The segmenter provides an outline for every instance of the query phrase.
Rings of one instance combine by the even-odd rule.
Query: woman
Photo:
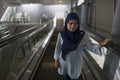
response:
[[[81,73],[82,68],[82,64],[83,60],[82,52],[85,47],[91,51],[99,55],[102,55],[100,48],[101,47],[108,43],[110,40],[111,39],[106,39],[105,41],[100,44],[93,44],[90,40],[85,32],[81,30],[79,30],[79,19],[76,13],[71,12],[71,13],[68,14],[66,18],[65,23],[64,30],[59,33],[58,35],[55,51],[54,55],[55,63],[55,67],[58,68],[58,73],[64,76],[65,80],[78,80]]]

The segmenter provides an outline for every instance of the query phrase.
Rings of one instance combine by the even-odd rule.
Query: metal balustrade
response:
[[[30,29],[19,33],[0,40],[0,76],[2,80],[15,80],[19,79],[22,75],[23,74],[24,74],[26,69],[27,69],[31,62],[37,54],[38,56],[39,54],[39,58],[42,54],[43,49],[44,51],[43,43],[46,47],[47,42],[45,45],[44,43],[47,37],[48,39],[47,43],[48,42],[50,37],[51,37],[53,32],[54,32],[55,27],[51,24],[54,22],[50,21],[48,22],[42,26],[36,26]],[[38,53],[39,49],[41,52]],[[50,35],[48,37],[48,34],[52,34]],[[34,66],[33,69],[35,66],[34,64]],[[51,25],[49,25],[50,23]]]

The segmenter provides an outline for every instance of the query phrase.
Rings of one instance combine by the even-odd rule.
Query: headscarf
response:
[[[79,18],[77,14],[73,12],[72,12],[68,14],[65,21],[65,25],[63,31],[61,33],[62,39],[63,37],[62,51],[62,57],[64,61],[66,56],[70,51],[71,51],[75,50],[78,46],[80,42],[84,35],[84,31],[79,30]],[[77,30],[76,30],[72,32],[67,29],[67,26],[68,22],[72,19],[73,19],[77,21],[78,22],[78,26]]]

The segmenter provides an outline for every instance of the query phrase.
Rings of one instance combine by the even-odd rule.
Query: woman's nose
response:
[[[75,24],[70,25],[73,27],[75,27]]]

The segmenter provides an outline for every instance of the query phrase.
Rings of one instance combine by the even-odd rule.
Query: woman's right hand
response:
[[[60,64],[58,60],[55,60],[55,68],[57,68],[61,65]]]

